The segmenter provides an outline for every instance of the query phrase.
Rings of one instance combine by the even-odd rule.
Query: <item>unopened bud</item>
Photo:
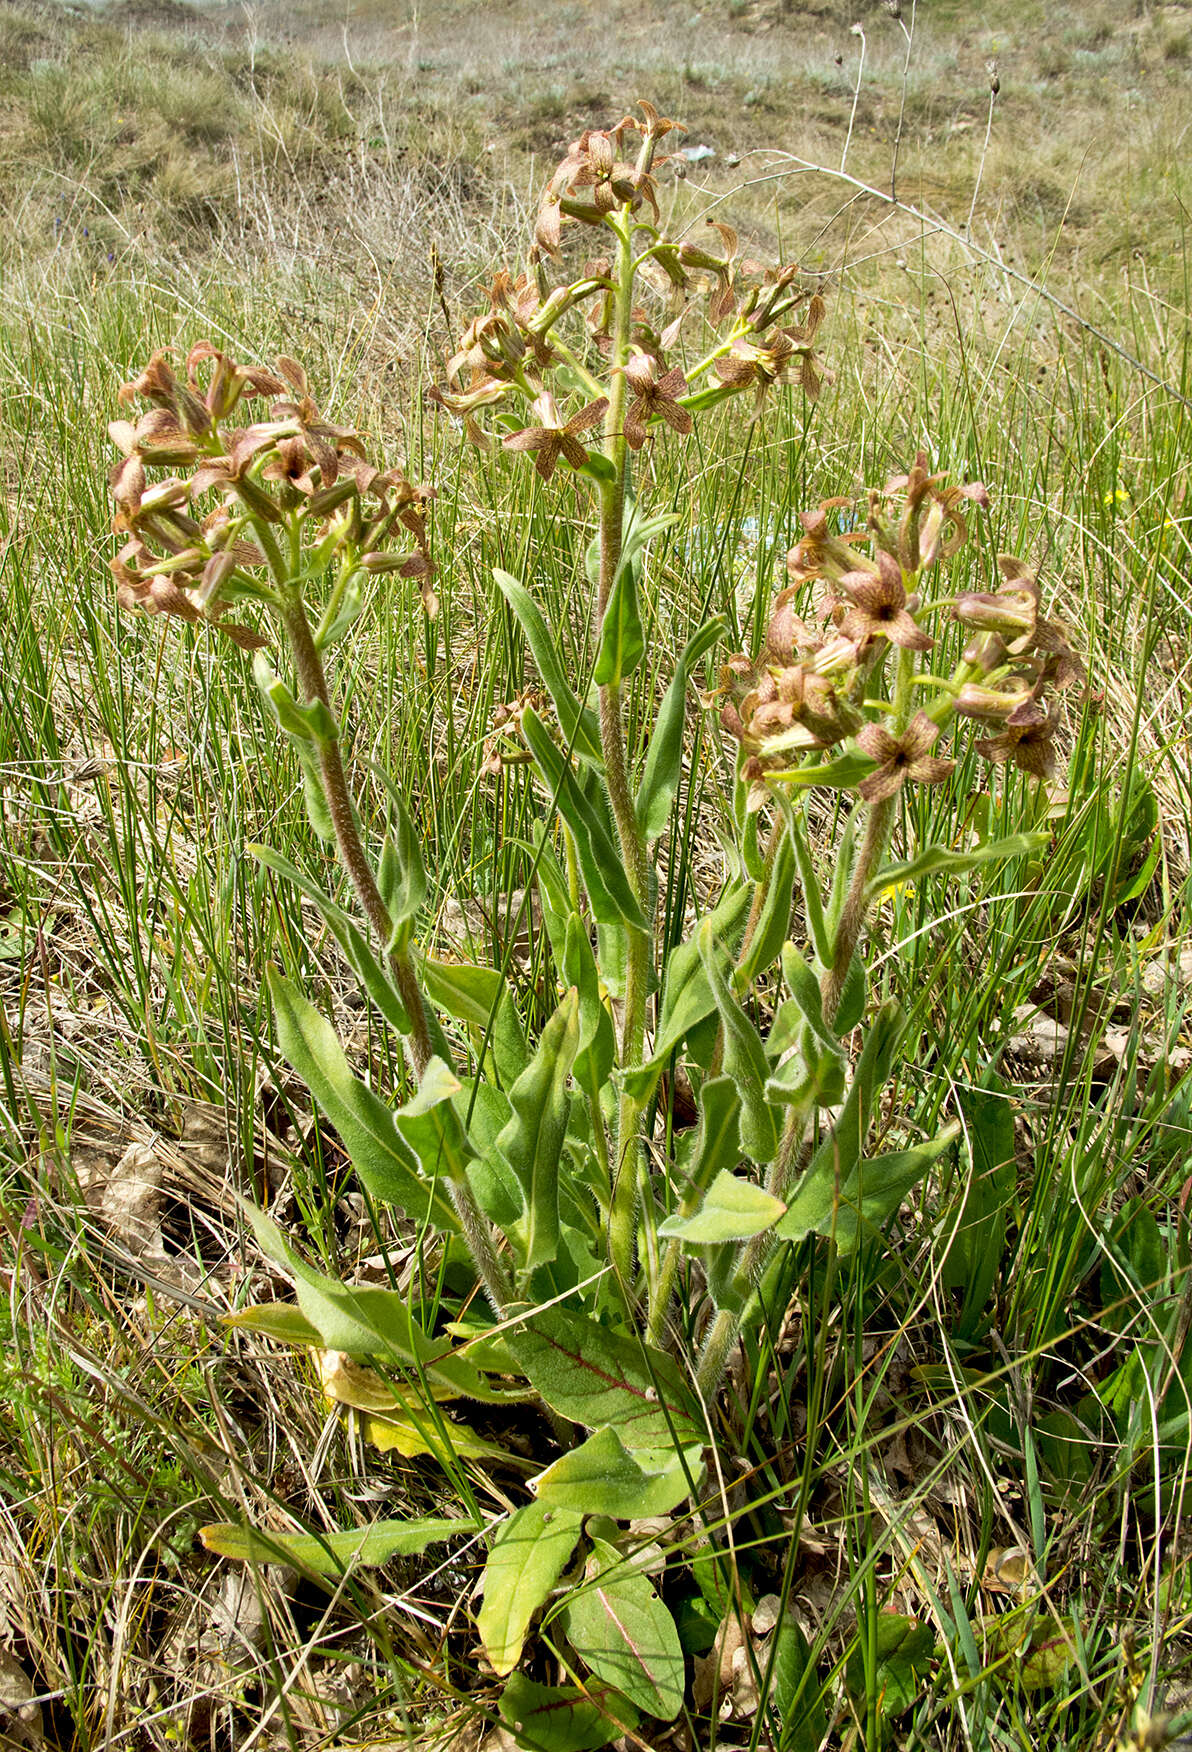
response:
[[[967,592],[959,596],[953,606],[953,617],[964,625],[1017,637],[1033,630],[1037,617],[1034,602],[1016,593]]]
[[[994,721],[1005,720],[1032,697],[1032,686],[1024,682],[1005,691],[971,683],[963,685],[954,701],[954,709],[960,715]]]

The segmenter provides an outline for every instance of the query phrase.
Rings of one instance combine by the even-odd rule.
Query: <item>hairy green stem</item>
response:
[[[857,854],[835,937],[832,967],[825,972],[821,984],[824,1018],[829,1027],[833,1025],[868,912],[866,894],[869,882],[884,854],[897,794],[871,804],[862,842]]]
[[[712,1322],[697,1366],[696,1379],[697,1390],[706,1403],[710,1403],[718,1389],[741,1328],[741,1315],[750,1293],[756,1286],[777,1243],[773,1231],[763,1231],[745,1243],[733,1280],[734,1299],[739,1306],[720,1309]],[[767,1177],[766,1190],[779,1199],[785,1198],[803,1155],[802,1149],[809,1116],[809,1105],[800,1103],[792,1107],[785,1124],[778,1151]]]
[[[621,559],[628,455],[623,429],[627,389],[624,367],[629,357],[633,291],[632,222],[627,206],[613,228],[618,238],[609,401],[604,424],[604,454],[612,465],[615,478],[602,488],[600,506],[600,561],[596,607],[598,628],[603,622]],[[645,913],[649,903],[649,873],[647,851],[630,788],[620,685],[610,684],[600,688],[599,722],[606,781],[622,856],[634,896]],[[626,1294],[633,1284],[642,1105],[624,1092],[619,1099],[610,1194],[609,1245],[611,1262]],[[651,943],[649,931],[628,931],[626,981],[623,1006],[620,1064],[623,1071],[640,1064],[643,1054]]]
[[[337,735],[318,740],[318,759],[323,788],[340,856],[367,918],[387,952],[390,968],[411,1022],[410,1052],[414,1070],[420,1077],[432,1055],[428,1021],[419,983],[407,950],[388,947],[394,927],[360,836]],[[302,701],[319,701],[331,711],[328,688],[299,589],[288,583],[283,592],[282,618],[294,659]]]
[[[343,763],[338,735],[319,740],[318,760],[324,794],[336,836],[338,850],[368,921],[386,949],[389,967],[410,1020],[409,1053],[415,1073],[420,1079],[433,1053],[428,1016],[413,961],[405,947],[390,946],[394,927],[362,842]],[[495,1245],[492,1229],[479,1207],[468,1181],[462,1175],[451,1177],[450,1192],[471,1256],[498,1315],[513,1302],[512,1285]],[[325,674],[307,617],[299,586],[287,580],[282,590],[282,619],[292,651],[302,699],[307,703],[317,700],[331,710]]]

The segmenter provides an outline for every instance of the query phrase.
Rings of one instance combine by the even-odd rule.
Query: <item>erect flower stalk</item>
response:
[[[432,1055],[429,1025],[421,989],[408,950],[390,945],[394,924],[382,896],[361,837],[343,763],[338,734],[319,738],[317,756],[324,794],[334,830],[338,852],[364,912],[386,952],[388,964],[410,1022],[409,1049],[413,1069],[420,1078]],[[291,648],[303,703],[318,701],[330,709],[330,701],[323,666],[313,638],[299,586],[287,584],[282,593],[282,619]]]
[[[627,382],[623,367],[628,357],[633,295],[632,221],[628,207],[622,211],[619,232],[612,341],[613,365],[605,424],[604,452],[613,468],[613,479],[602,484],[600,511],[600,561],[596,605],[598,630],[602,626],[622,556],[627,456],[624,428]],[[607,783],[622,856],[634,895],[645,914],[649,903],[649,874],[646,841],[638,821],[629,782],[620,684],[611,683],[599,689],[599,726]],[[623,1090],[619,1098],[610,1193],[609,1236],[610,1259],[624,1291],[632,1293],[642,1106]],[[648,931],[629,930],[620,1055],[621,1070],[635,1068],[642,1060],[652,938]]]

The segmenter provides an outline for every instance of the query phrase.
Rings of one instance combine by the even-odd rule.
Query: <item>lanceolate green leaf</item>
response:
[[[498,1676],[508,1675],[519,1662],[530,1621],[554,1588],[578,1541],[583,1522],[583,1513],[537,1500],[514,1512],[497,1532],[485,1568],[483,1601],[478,1617],[478,1630],[486,1654]]]
[[[526,1065],[528,1053],[524,1032],[510,988],[499,968],[468,963],[443,962],[424,955],[417,964],[424,991],[432,1006],[468,1026],[477,1048],[487,1034],[499,1077],[505,1082],[512,1081]]]
[[[218,1555],[245,1562],[290,1564],[318,1575],[339,1576],[354,1565],[379,1566],[396,1556],[418,1555],[429,1546],[476,1531],[477,1523],[471,1520],[430,1518],[418,1520],[382,1520],[366,1528],[320,1534],[270,1533],[235,1524],[215,1524],[200,1528],[200,1536],[206,1549]]]
[[[751,939],[734,974],[733,987],[739,993],[743,993],[768,969],[780,952],[790,930],[796,863],[795,853],[788,835],[784,834],[777,849],[761,912]]]
[[[628,1699],[598,1682],[589,1682],[582,1691],[577,1687],[544,1686],[519,1672],[511,1675],[498,1705],[503,1722],[515,1728],[518,1746],[528,1752],[594,1752],[620,1735],[632,1735],[638,1724],[638,1712]]]
[[[716,1010],[716,1000],[702,961],[697,935],[675,946],[668,959],[660,1022],[651,1059],[645,1065],[624,1074],[624,1085],[636,1101],[648,1100],[667,1061],[686,1036]],[[742,886],[723,896],[705,922],[710,925],[717,961],[727,975],[731,960],[729,946],[750,905],[750,889]]]
[[[1050,834],[1046,832],[1030,832],[1005,837],[968,851],[958,851],[942,846],[929,847],[914,859],[879,870],[866,889],[866,900],[870,903],[890,888],[915,881],[934,873],[958,874],[987,862],[1000,861],[1038,851],[1050,842]]]
[[[842,1256],[851,1253],[860,1244],[871,1239],[940,1156],[952,1146],[960,1128],[953,1124],[935,1139],[911,1149],[857,1162],[844,1180],[836,1183],[831,1157],[819,1151],[775,1232],[782,1238],[798,1241],[813,1232],[832,1235]]]
[[[459,1226],[444,1180],[429,1179],[419,1173],[416,1156],[398,1131],[392,1111],[368,1086],[352,1074],[334,1030],[293,983],[270,969],[266,975],[282,1050],[295,1071],[302,1077],[322,1112],[335,1127],[362,1182],[373,1195],[400,1208],[415,1223],[431,1222],[440,1229],[455,1231]]]
[[[395,940],[409,933],[404,928],[410,925],[423,904],[427,893],[428,881],[420,840],[403,801],[394,786],[389,793],[394,819],[386,836],[378,875],[382,896],[393,923]]]
[[[618,1520],[668,1514],[689,1495],[701,1472],[701,1449],[694,1445],[684,1449],[665,1448],[628,1450],[615,1429],[607,1426],[564,1455],[531,1483],[541,1501],[586,1514],[602,1514]]]
[[[616,686],[636,669],[644,653],[645,641],[638,602],[635,570],[630,564],[620,567],[606,606],[602,622],[593,678],[598,686]]]
[[[755,1163],[764,1164],[772,1160],[779,1144],[775,1110],[765,1098],[764,1089],[769,1070],[763,1043],[753,1023],[733,997],[722,969],[711,922],[706,919],[697,931],[697,943],[705,974],[724,1029],[724,1073],[734,1079],[741,1097],[740,1132],[745,1152]]]
[[[276,1224],[261,1210],[245,1201],[242,1210],[264,1255],[292,1275],[301,1313],[318,1334],[323,1346],[358,1359],[375,1357],[410,1374],[425,1377],[432,1389],[444,1389],[447,1394],[492,1402],[507,1401],[510,1395],[490,1386],[477,1367],[464,1354],[455,1354],[449,1339],[429,1337],[414,1319],[405,1298],[396,1291],[369,1286],[351,1286],[318,1272],[295,1253]]]
[[[583,877],[594,917],[604,924],[626,923],[640,930],[645,928],[645,918],[630,886],[622,860],[596,810],[583,793],[575,775],[533,708],[527,708],[522,717],[523,735],[539,769],[573,835]]]
[[[674,674],[661,703],[649,745],[636,800],[637,816],[647,841],[655,840],[665,829],[681,774],[686,701],[692,670],[725,630],[725,620],[718,618],[705,624],[688,642],[679,656]]]
[[[672,1216],[662,1223],[659,1232],[662,1236],[674,1236],[691,1244],[707,1244],[746,1239],[773,1227],[786,1211],[785,1204],[754,1183],[722,1170],[708,1189],[698,1211],[688,1217]]]
[[[683,1655],[673,1618],[656,1593],[648,1578],[628,1565],[616,1548],[597,1540],[584,1589],[572,1595],[562,1616],[566,1635],[579,1656],[598,1678],[615,1687],[647,1714],[669,1722],[676,1717],[682,1705],[685,1679]]]
[[[577,990],[579,1002],[579,1045],[574,1066],[576,1080],[590,1096],[597,1099],[609,1076],[616,1053],[615,1031],[607,1007],[601,998],[599,971],[583,920],[572,910],[567,919],[562,969],[564,979]]]
[[[534,599],[519,581],[503,570],[494,568],[494,577],[520,624],[536,666],[550,694],[562,732],[578,758],[598,768],[604,766],[598,724],[594,713],[580,701],[568,682],[564,664],[558,653],[552,634]]]
[[[703,1440],[688,1391],[673,1359],[626,1336],[618,1335],[589,1318],[556,1306],[537,1315],[523,1328],[510,1329],[507,1343],[531,1383],[556,1413],[594,1429],[603,1425],[613,1425],[627,1448],[660,1448],[672,1443],[685,1445]]]
[[[302,1313],[299,1307],[292,1304],[276,1301],[250,1305],[222,1318],[223,1324],[236,1329],[245,1329],[263,1334],[276,1342],[305,1347],[319,1346],[321,1339],[320,1332]]]
[[[458,1180],[464,1179],[473,1154],[454,1102],[462,1088],[460,1081],[442,1060],[436,1057],[427,1064],[416,1092],[393,1116],[397,1130],[414,1151],[427,1176]]]
[[[579,1043],[579,1003],[577,990],[572,986],[547,1023],[532,1060],[507,1093],[513,1116],[496,1139],[496,1146],[521,1184],[526,1210],[521,1232],[525,1270],[531,1271],[557,1257],[559,1235],[559,1170],[570,1102],[568,1081]]]
[[[694,1210],[699,1196],[721,1170],[732,1167],[740,1158],[739,1129],[740,1096],[732,1080],[725,1075],[705,1081],[699,1095],[701,1123],[693,1144],[690,1165],[685,1158],[682,1165],[687,1177],[682,1204]]]

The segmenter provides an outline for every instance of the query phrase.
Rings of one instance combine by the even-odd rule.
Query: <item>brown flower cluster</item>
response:
[[[419,582],[428,607],[434,604],[424,505],[429,495],[396,472],[382,473],[369,464],[357,432],[328,422],[312,398],[305,372],[292,358],[279,358],[276,372],[239,364],[208,341],[192,347],[179,378],[165,351],[155,352],[143,372],[118,392],[122,403],[142,399],[151,405],[139,418],[113,421],[108,429],[123,457],[111,469],[115,533],[126,538],[112,565],[120,607],[149,614],[166,613],[191,623],[207,620],[245,650],[269,642],[257,629],[224,617],[238,600],[277,605],[267,531],[291,520],[317,550],[324,567],[337,557],[367,572],[395,569]],[[242,425],[228,423],[244,403],[267,397],[269,418]],[[413,538],[414,552],[394,556],[386,548],[399,533]],[[176,471],[150,484],[149,472],[160,469]],[[204,511],[199,503],[213,496],[215,502]]]
[[[446,353],[443,381],[428,391],[429,398],[463,421],[466,436],[477,445],[531,453],[541,477],[550,480],[560,462],[581,470],[591,459],[583,437],[605,413],[618,373],[628,388],[619,434],[636,451],[664,428],[684,436],[693,430],[693,410],[751,390],[756,418],[771,387],[779,382],[798,381],[810,397],[818,395],[823,377],[813,350],[824,312],[824,301],[791,264],[774,268],[740,259],[739,240],[730,225],[708,221],[718,240],[713,246],[668,239],[661,229],[656,176],[667,160],[657,154],[658,143],[679,126],[642,101],[639,118],[627,116],[610,129],[587,129],[572,144],[546,185],[526,274],[499,272],[489,288],[489,306]],[[595,255],[569,283],[551,289],[547,265],[560,257],[566,229],[611,228],[622,247],[627,222],[634,238],[633,293],[616,360],[611,359],[614,313],[627,288],[617,286],[612,255]],[[713,331],[729,326],[698,367],[702,379],[695,382],[669,354],[706,288],[704,308]],[[582,314],[577,344],[565,345],[557,326],[572,310]],[[661,321],[636,299],[644,291],[667,306]],[[498,430],[486,430],[479,417],[485,409]]]
[[[976,632],[950,680],[924,676],[937,695],[930,709],[907,714],[905,686],[902,713],[881,698],[886,660],[892,647],[908,659],[933,650],[934,640],[922,624],[925,575],[954,555],[967,539],[966,508],[990,503],[983,484],[951,485],[929,471],[921,452],[910,471],[867,495],[863,521],[848,498],[828,500],[801,517],[803,536],[787,557],[791,584],[777,598],[760,658],[733,657],[721,672],[722,725],[741,745],[752,807],[764,802],[766,784],[783,778],[802,757],[848,742],[875,765],[855,781],[858,794],[871,804],[891,797],[906,783],[938,785],[955,765],[934,752],[944,726],[955,714],[997,724],[1000,734],[975,741],[976,752],[995,764],[1010,762],[1036,777],[1052,775],[1058,713],[1049,695],[1084,679],[1062,623],[1043,616],[1037,579],[1022,561],[1005,555],[999,562],[1003,583],[995,592],[965,592],[952,603],[953,617]],[[799,605],[817,585],[821,591],[814,625],[804,618]],[[892,712],[903,728],[895,732],[884,720]]]
[[[1054,736],[1060,719],[1050,689],[1060,693],[1085,683],[1085,668],[1072,649],[1064,624],[1041,615],[1041,591],[1035,574],[1014,556],[1000,556],[998,563],[1004,582],[996,592],[967,592],[958,597],[952,608],[954,618],[980,635],[966,647],[965,656],[979,677],[963,684],[954,702],[957,713],[1001,726],[999,734],[975,742],[978,753],[995,764],[1012,763],[1032,776],[1049,779],[1055,770]]]
[[[536,243],[551,256],[558,253],[564,221],[568,220],[599,225],[615,208],[627,205],[635,211],[647,203],[657,224],[659,212],[654,171],[666,160],[657,159],[653,150],[656,143],[681,125],[663,117],[650,104],[641,101],[642,120],[627,115],[611,130],[588,129],[571,145],[549,181],[542,200],[535,229]],[[626,138],[629,134],[641,135],[643,148],[632,163],[622,156]]]

